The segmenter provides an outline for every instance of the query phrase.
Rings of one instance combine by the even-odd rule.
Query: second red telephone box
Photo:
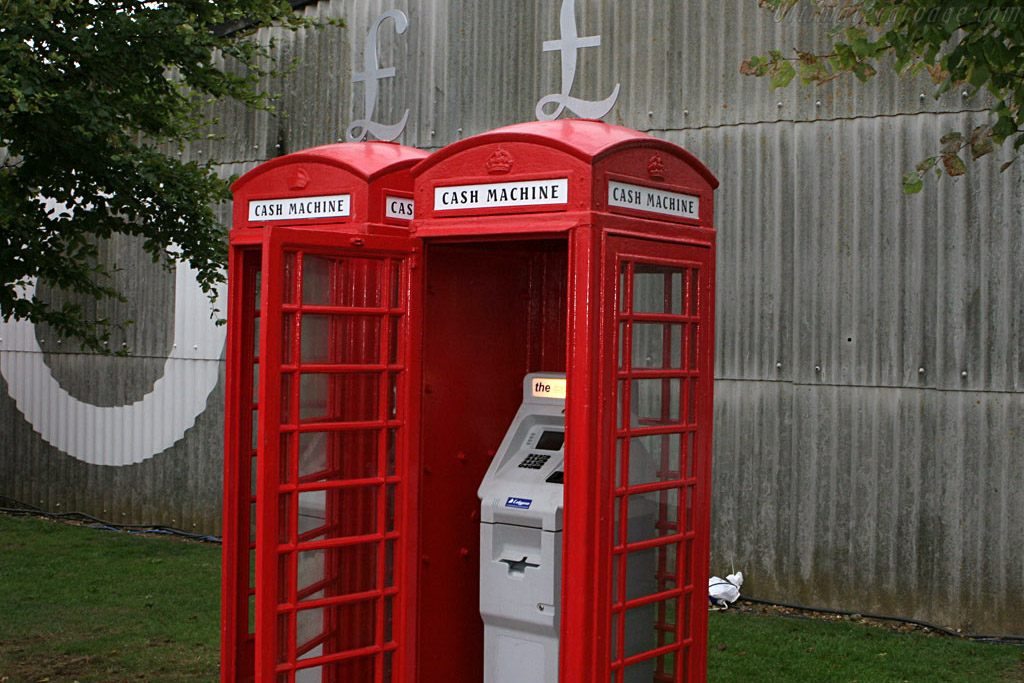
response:
[[[258,486],[254,639],[257,681],[397,681],[431,683],[494,681],[702,681],[705,668],[713,355],[715,233],[712,225],[714,176],[680,147],[635,131],[594,121],[566,120],[513,125],[442,148],[410,169],[415,218],[404,233],[290,231],[288,240],[263,239],[265,280],[260,319]],[[305,565],[318,580],[307,584]]]

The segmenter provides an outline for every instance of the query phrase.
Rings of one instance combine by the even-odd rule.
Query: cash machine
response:
[[[523,400],[479,488],[478,495],[481,500],[480,527],[480,610],[484,625],[484,683],[553,682],[558,680],[558,658],[563,504],[565,424],[565,374],[531,372],[523,381]]]

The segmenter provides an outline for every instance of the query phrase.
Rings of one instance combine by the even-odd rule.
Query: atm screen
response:
[[[564,441],[564,432],[558,431],[544,431],[538,441],[536,448],[543,450],[557,451],[562,448]]]

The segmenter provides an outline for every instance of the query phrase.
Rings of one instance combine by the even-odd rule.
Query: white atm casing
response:
[[[477,492],[481,500],[480,611],[484,624],[484,683],[555,683],[558,679],[561,579],[565,409],[564,393],[565,375],[556,373],[531,373],[524,378],[522,402]],[[555,386],[555,397],[548,390]]]

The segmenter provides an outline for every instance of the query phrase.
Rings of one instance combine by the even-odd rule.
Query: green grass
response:
[[[709,682],[751,681],[766,682],[781,681],[864,682],[969,681],[973,683],[1024,680],[1024,646],[975,642],[938,635],[900,632],[859,623],[768,615],[730,610],[709,614]]]
[[[42,520],[0,515],[0,683],[68,683],[146,681],[218,681],[220,546],[162,537],[145,537],[73,526]]]
[[[0,515],[0,683],[96,683],[218,681],[220,547],[170,538],[107,532],[36,519]],[[710,614],[708,679],[713,682],[894,681],[1024,681],[1024,647],[984,643],[875,628],[862,623],[790,618],[731,610]]]

